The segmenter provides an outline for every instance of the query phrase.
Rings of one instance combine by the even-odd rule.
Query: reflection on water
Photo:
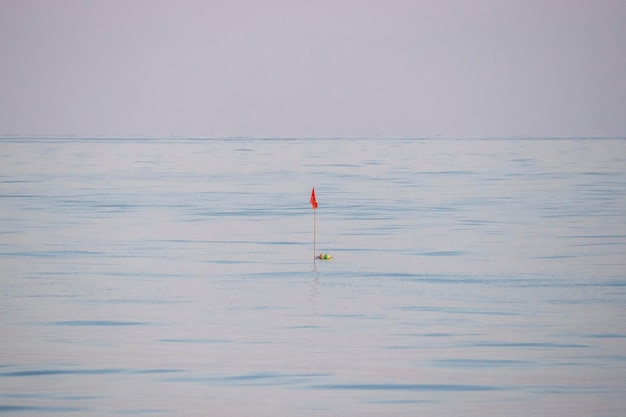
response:
[[[0,413],[66,415],[156,414],[173,415],[526,415],[620,416],[626,404],[626,140],[142,140],[0,140],[0,305]],[[307,201],[313,184],[317,195],[317,248],[336,257],[313,270],[313,214]]]

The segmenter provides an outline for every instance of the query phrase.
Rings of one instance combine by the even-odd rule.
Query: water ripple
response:
[[[73,320],[71,321],[57,321],[44,323],[47,325],[52,326],[111,326],[129,326],[148,325],[152,323],[139,322],[125,321],[101,320]]]
[[[181,370],[175,369],[143,369],[138,370],[128,369],[121,369],[113,368],[111,369],[36,369],[0,372],[0,377],[33,377],[42,376],[65,375],[100,375],[123,374],[160,374],[181,372]]]
[[[398,384],[390,383],[388,384],[334,384],[316,385],[311,388],[326,390],[347,390],[370,391],[427,391],[450,392],[487,391],[501,391],[509,388],[484,385],[443,384]]]

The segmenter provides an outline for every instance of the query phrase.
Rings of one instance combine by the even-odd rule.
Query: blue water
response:
[[[334,416],[622,416],[626,407],[626,139],[431,139],[173,140],[175,139],[0,139],[0,414],[17,415]],[[308,202],[314,185],[319,206],[315,214],[317,252],[331,253],[335,260],[313,262],[313,211]]]

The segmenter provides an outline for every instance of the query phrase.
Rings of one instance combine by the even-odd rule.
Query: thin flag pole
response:
[[[314,187],[313,186],[310,201],[314,214],[314,246],[313,244],[314,250],[314,271],[316,268],[316,210],[318,206],[316,199]]]
[[[313,256],[314,262],[314,268],[316,265],[316,211],[314,210],[313,209],[314,213],[314,258]]]

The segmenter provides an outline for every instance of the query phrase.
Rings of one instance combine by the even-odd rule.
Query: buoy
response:
[[[325,260],[330,260],[335,259],[330,254],[322,253],[316,257],[316,259]]]

